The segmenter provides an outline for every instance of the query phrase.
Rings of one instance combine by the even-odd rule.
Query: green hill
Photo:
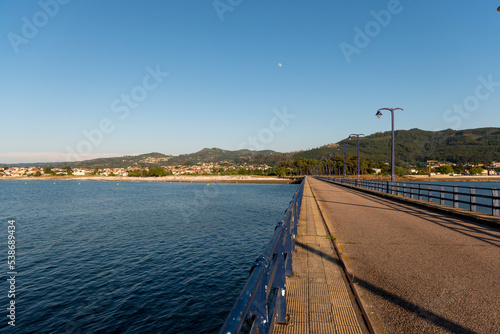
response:
[[[252,164],[265,164],[275,166],[281,162],[291,158],[293,154],[289,153],[281,153],[270,150],[257,151],[253,151],[245,149],[234,151],[215,148],[205,148],[198,152],[174,156],[155,152],[133,156],[128,156],[103,158],[74,162],[60,162],[32,164],[29,165],[42,166],[62,167],[68,165],[74,168],[92,168],[96,167],[103,168],[151,167],[156,166],[193,165],[200,163],[208,163],[212,162],[216,163],[241,164],[245,163]]]
[[[205,148],[202,150],[195,153],[176,156],[171,158],[167,163],[167,165],[192,165],[197,163],[224,162],[242,164],[240,163],[257,164],[265,164],[274,165],[284,160],[286,154],[285,154],[269,150],[257,151],[253,151],[246,149],[234,151],[215,148]]]
[[[492,161],[500,161],[500,128],[481,128],[457,131],[449,129],[435,132],[416,129],[395,131],[395,140],[396,144],[395,153],[397,165],[406,166],[424,166],[427,160],[435,160],[456,163],[488,163]],[[391,151],[391,131],[372,134],[365,137],[360,137],[360,154],[368,160],[389,162]],[[320,159],[335,151],[343,154],[343,148],[338,149],[331,147],[323,147],[297,153],[294,157],[302,157],[310,159]],[[347,139],[338,142],[337,146],[346,146],[346,155],[357,155],[357,137],[351,140]]]

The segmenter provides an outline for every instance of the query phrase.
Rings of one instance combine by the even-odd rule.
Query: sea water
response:
[[[298,186],[294,185],[261,184],[185,183],[70,181],[1,181],[0,186],[0,235],[4,260],[1,266],[4,279],[0,287],[0,305],[3,310],[0,319],[0,332],[33,333],[215,333],[220,328],[246,282],[252,264],[271,237],[276,224],[282,216]],[[8,219],[15,220],[16,259],[15,298],[8,298],[9,289],[7,259]],[[11,300],[15,300],[15,328],[9,325],[8,310]]]

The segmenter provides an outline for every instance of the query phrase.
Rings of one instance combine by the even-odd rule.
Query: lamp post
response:
[[[343,147],[344,151],[343,158],[343,179],[347,178],[346,177],[345,163],[346,153],[346,148],[345,146],[339,146],[338,149],[341,149],[339,148]]]
[[[336,174],[337,176],[336,169],[336,152],[333,152],[334,158],[334,179],[336,182]]]
[[[331,158],[330,160],[331,155],[331,153],[328,157],[328,176],[330,179],[331,175]]]
[[[357,172],[357,180],[359,183],[360,179],[360,144],[359,146],[360,141],[359,137],[362,136],[364,136],[364,134],[351,134],[349,137],[350,140],[353,136],[357,136],[357,153],[358,157]]]
[[[325,168],[326,170],[325,177],[329,177],[330,171],[330,165],[329,160],[325,160]],[[329,157],[326,158],[329,159]]]
[[[386,110],[391,111],[392,129],[392,143],[391,164],[391,182],[395,182],[395,142],[394,121],[394,111],[397,110],[404,110],[401,108],[382,108],[377,111],[376,116],[376,117],[380,118],[383,114],[382,115],[381,110]]]

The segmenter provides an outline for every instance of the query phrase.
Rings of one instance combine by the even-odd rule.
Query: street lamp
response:
[[[331,168],[332,170],[331,166],[332,168],[331,163],[331,158],[332,152],[328,157],[329,174],[329,178],[331,178]]]
[[[338,149],[341,149],[339,148],[343,147],[344,151],[343,158],[343,179],[347,178],[346,177],[345,163],[346,153],[346,148],[345,146],[339,146]]]
[[[395,110],[399,110],[403,111],[403,109],[401,108],[382,108],[377,111],[376,116],[376,117],[380,118],[383,114],[382,115],[381,110],[386,110],[391,111],[392,129],[392,145],[391,164],[391,182],[395,182],[395,143],[394,122],[394,112]]]
[[[349,141],[353,136],[357,136],[357,144],[358,148],[357,152],[358,156],[357,173],[357,180],[359,183],[360,179],[360,144],[359,146],[360,142],[359,136],[364,136],[364,134],[351,134],[349,137]]]
[[[333,152],[334,158],[334,179],[336,182],[336,174],[337,176],[336,169],[336,152]]]

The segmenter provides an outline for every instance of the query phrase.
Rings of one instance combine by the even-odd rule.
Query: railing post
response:
[[[267,332],[267,327],[269,323],[267,308],[266,287],[268,286],[264,283],[269,281],[269,267],[270,261],[267,257],[263,256],[259,256],[256,262],[252,268],[252,271],[261,266],[264,271],[264,279],[260,283],[257,289],[255,296],[251,305],[249,309],[249,313],[257,316],[255,320],[258,330],[258,332],[265,333]],[[252,327],[256,325],[254,323]]]
[[[295,202],[293,206],[293,210],[291,214],[290,221],[291,219],[291,251],[292,253],[295,252],[295,237],[296,239],[298,221],[296,219],[297,204],[297,200],[295,200]]]
[[[290,227],[290,222],[286,223],[286,221],[283,226],[284,228],[284,233],[285,233],[283,241],[283,247],[284,275],[282,276],[291,276],[293,272],[292,268],[293,268],[292,258],[291,254],[292,236],[291,230]]]
[[[291,258],[291,254],[287,251],[286,241],[287,243],[286,237],[282,245],[278,250],[276,256],[276,261],[278,262],[278,266],[275,278],[273,284],[273,288],[277,289],[277,304],[278,310],[276,314],[276,321],[279,323],[286,323],[286,299],[287,295],[286,286],[286,276],[292,275],[291,264],[289,269],[288,266],[288,262]],[[285,233],[289,233],[285,226]],[[290,274],[287,273],[290,268]]]
[[[458,188],[459,187],[455,186],[453,188],[453,207],[455,208],[459,208],[458,195]]]
[[[432,186],[430,185],[428,185],[428,190],[429,188],[428,193],[428,202],[432,202]]]
[[[418,187],[419,187],[418,194],[418,199],[421,200],[422,200],[422,192],[421,185],[419,182]]]
[[[476,188],[472,187],[470,189],[470,210],[473,212],[477,211],[476,210],[476,198],[475,193],[476,195],[475,189]]]
[[[443,205],[445,204],[444,190],[444,186],[440,186],[440,204]]]
[[[499,216],[499,212],[500,208],[499,207],[499,203],[498,190],[496,189],[492,189],[492,212],[493,216]]]

